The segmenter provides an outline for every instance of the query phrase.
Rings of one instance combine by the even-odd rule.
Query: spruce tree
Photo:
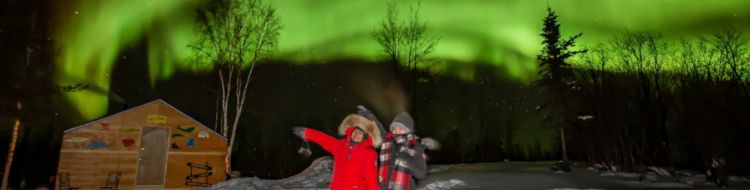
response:
[[[565,139],[564,127],[566,123],[566,119],[570,112],[569,107],[566,103],[566,98],[569,93],[570,86],[573,84],[573,75],[571,65],[566,60],[574,55],[587,52],[584,50],[575,51],[570,49],[575,45],[575,40],[583,34],[579,33],[564,40],[560,32],[560,25],[558,22],[558,17],[552,9],[548,8],[548,13],[543,22],[543,27],[541,35],[543,39],[542,43],[543,47],[542,51],[537,58],[540,67],[539,74],[540,78],[535,83],[536,86],[541,87],[548,98],[543,106],[547,112],[545,119],[553,123],[554,127],[559,127],[559,132],[561,144],[562,160],[567,162],[568,158]]]

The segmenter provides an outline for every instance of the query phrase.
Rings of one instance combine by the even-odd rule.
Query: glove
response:
[[[383,138],[388,132],[384,127],[383,125],[371,111],[366,108],[362,105],[358,105],[356,106],[357,110],[357,114],[366,118],[370,120],[375,122],[381,135],[381,138]]]
[[[298,153],[307,157],[311,155],[312,153],[310,149],[306,147],[302,147],[298,149]]]
[[[362,105],[358,105],[356,106],[358,114],[363,115],[362,113],[366,112],[370,112],[369,110]]]
[[[356,106],[357,110],[357,114],[371,120],[376,121],[377,119],[372,112],[363,106],[362,105],[358,105]]]
[[[305,133],[306,128],[297,126],[292,128],[293,134],[303,139],[304,140],[306,140],[304,135]]]
[[[440,148],[440,144],[437,140],[427,137],[429,138],[425,138],[421,139],[421,144],[425,146],[427,149],[432,150],[437,150]]]

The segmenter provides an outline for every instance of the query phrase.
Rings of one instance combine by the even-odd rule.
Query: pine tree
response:
[[[560,128],[560,135],[562,154],[562,161],[568,161],[564,129],[566,115],[569,113],[566,103],[566,97],[568,94],[568,90],[573,82],[573,75],[570,64],[565,61],[575,55],[586,52],[586,50],[577,50],[579,51],[570,50],[575,44],[575,40],[583,34],[579,33],[566,39],[563,39],[560,32],[560,25],[558,22],[558,17],[552,9],[548,7],[548,13],[544,20],[541,36],[543,37],[543,48],[541,53],[537,57],[540,67],[539,74],[541,78],[535,82],[535,85],[542,88],[549,98],[545,103],[544,108],[549,112],[545,119],[550,120],[556,126]]]

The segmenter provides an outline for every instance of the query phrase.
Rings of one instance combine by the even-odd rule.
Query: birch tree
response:
[[[230,173],[232,151],[236,137],[237,128],[245,105],[250,81],[256,65],[261,60],[269,56],[276,46],[281,25],[278,17],[275,8],[258,0],[223,0],[212,2],[207,6],[197,10],[197,21],[198,39],[189,46],[196,51],[196,62],[200,64],[211,64],[218,73],[218,83],[217,97],[219,104],[216,129],[229,139],[229,144],[226,157],[226,171]]]
[[[419,14],[422,1],[417,1],[416,5],[411,7],[406,20],[401,20],[395,2],[389,2],[387,6],[386,15],[372,33],[373,36],[380,46],[387,59],[393,64],[395,71],[399,65],[403,65],[413,75],[412,84],[413,82],[412,97],[412,110],[416,113],[416,107],[417,97],[416,90],[419,78],[418,65],[424,62],[425,58],[434,50],[435,45],[439,42],[438,38],[424,35],[427,29],[427,22],[421,21]]]

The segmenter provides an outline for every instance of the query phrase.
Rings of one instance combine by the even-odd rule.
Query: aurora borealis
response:
[[[77,0],[56,3],[53,39],[60,52],[56,60],[60,69],[56,77],[62,84],[87,83],[104,92],[109,91],[109,74],[115,63],[128,58],[119,55],[124,48],[143,42],[147,43],[148,75],[151,81],[167,79],[176,71],[201,71],[200,66],[192,63],[190,50],[187,46],[193,38],[192,21],[195,7],[201,6],[201,1],[163,0],[120,0],[108,1]],[[536,74],[535,56],[540,48],[539,32],[547,1],[541,0],[476,0],[466,1],[444,0],[427,0],[422,3],[421,18],[428,23],[427,34],[441,38],[432,56],[432,61],[438,63],[450,62],[460,64],[488,64],[507,72],[503,74],[522,81],[530,81]],[[624,30],[662,32],[670,40],[733,27],[746,32],[750,27],[750,0],[634,0],[616,1],[594,0],[552,0],[548,3],[559,13],[564,35],[583,32],[580,44],[585,46],[605,41]],[[386,1],[378,0],[355,1],[333,0],[322,1],[274,0],[268,2],[277,9],[283,26],[279,38],[278,49],[274,54],[274,59],[281,59],[300,64],[324,63],[329,60],[348,59],[376,60],[381,50],[370,34],[385,14]],[[65,95],[78,108],[81,116],[87,119],[98,117],[106,113],[108,97],[103,92],[87,91]],[[473,71],[459,66],[448,67],[443,64],[432,64],[438,69],[448,69],[460,77],[470,79]],[[413,1],[399,1],[400,10],[405,13]]]
[[[425,37],[439,39],[433,52],[420,62],[416,70],[390,60],[373,34],[386,16],[388,3],[395,1],[403,23],[409,23],[410,8],[420,0],[256,0],[273,6],[282,26],[270,57],[259,62],[247,84],[247,104],[242,109],[228,112],[243,112],[237,128],[238,137],[231,165],[244,175],[265,179],[280,179],[298,173],[317,157],[328,155],[325,150],[311,146],[311,155],[304,157],[296,151],[305,144],[289,131],[295,126],[314,128],[335,135],[343,117],[356,111],[357,104],[370,108],[383,124],[389,124],[397,113],[404,111],[413,115],[418,136],[435,138],[444,146],[439,150],[429,152],[431,165],[484,162],[549,161],[560,159],[564,149],[573,162],[616,166],[625,173],[652,166],[701,173],[714,158],[724,158],[736,176],[750,176],[750,151],[750,117],[750,20],[750,0],[421,0],[419,23],[427,23]],[[66,130],[160,98],[202,124],[211,127],[220,126],[221,100],[220,69],[207,61],[196,63],[198,38],[195,18],[197,9],[215,10],[224,3],[242,0],[7,0],[0,4],[0,56],[4,62],[0,69],[0,133],[0,152],[7,152],[14,130],[18,128],[17,147],[9,181],[12,189],[55,183],[48,177],[57,175],[61,143]],[[538,62],[542,47],[543,19],[556,15],[559,20],[547,23],[547,32],[556,31],[559,23],[562,39],[581,33],[572,50],[589,49],[587,53],[566,60],[573,67],[562,73],[556,89],[544,84],[540,68],[552,68]],[[105,141],[119,144],[120,140],[91,134],[90,143]],[[549,104],[563,101],[565,110],[553,116]],[[408,49],[412,38],[397,36],[399,48]],[[414,31],[403,28],[395,34],[407,35]],[[235,25],[220,24],[224,31]],[[549,116],[563,117],[556,122]]]

